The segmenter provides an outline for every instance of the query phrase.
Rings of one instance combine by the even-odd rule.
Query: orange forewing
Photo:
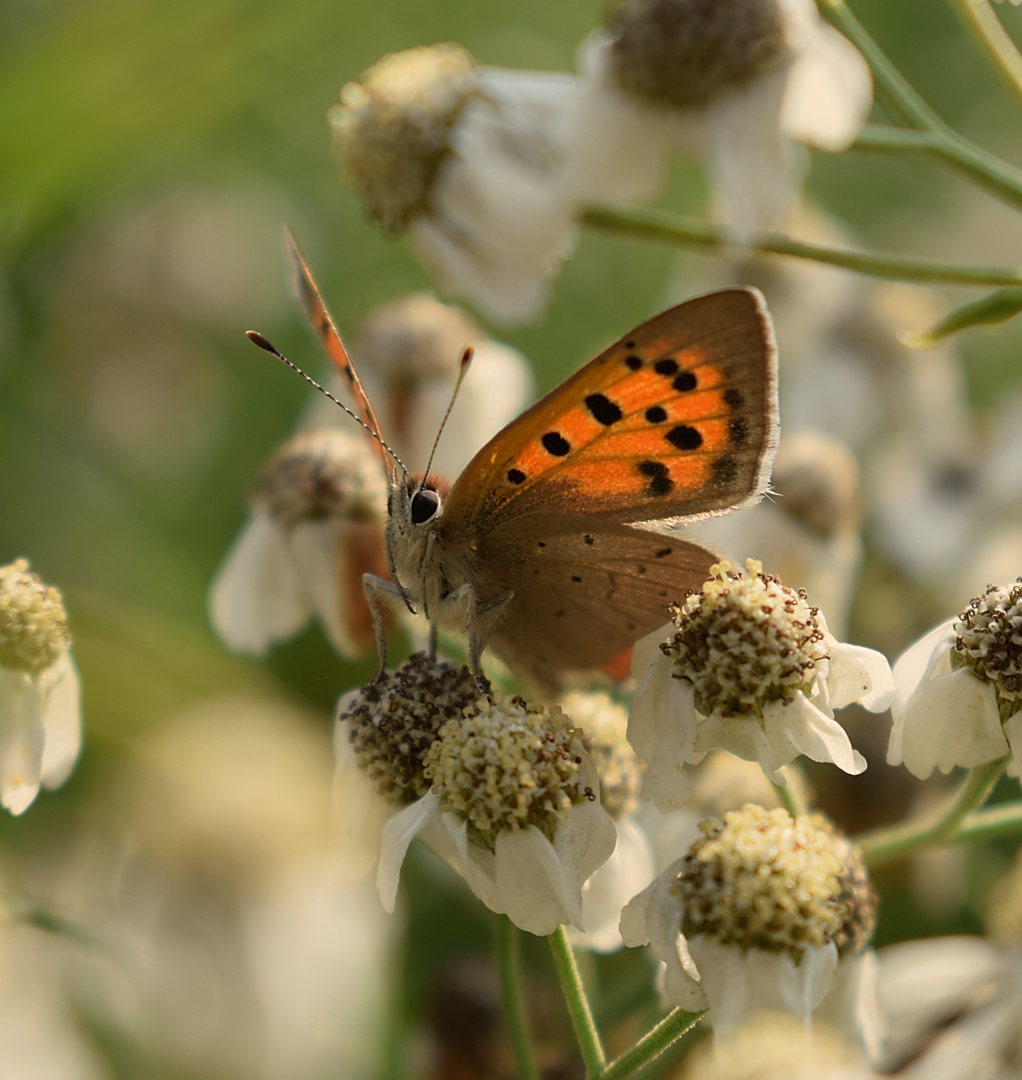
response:
[[[776,442],[776,356],[771,327],[761,295],[754,289],[729,289],[689,300],[646,322],[614,344],[495,436],[475,457],[453,487],[445,509],[445,530],[450,535],[484,531],[509,518],[539,512],[572,512],[616,522],[663,521],[722,511],[759,497],[765,487]]]
[[[393,467],[383,448],[383,434],[372,406],[317,286],[290,230],[284,228],[285,246],[292,268],[293,286],[306,319],[330,359],[352,392],[365,424],[378,437],[372,440],[374,449],[389,471]]]

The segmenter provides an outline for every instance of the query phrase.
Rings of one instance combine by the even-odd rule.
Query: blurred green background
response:
[[[245,498],[261,465],[292,428],[307,398],[306,387],[248,344],[242,332],[256,327],[314,373],[323,367],[290,299],[281,248],[282,225],[296,232],[343,333],[375,303],[430,284],[406,246],[374,229],[339,181],[328,152],[325,113],[340,87],[387,51],[443,40],[459,40],[484,64],[572,70],[575,46],[601,16],[601,5],[576,0],[419,3],[402,0],[350,3],[319,0],[4,0],[0,19],[0,563],[22,556],[65,593],[84,688],[85,746],[80,765],[62,790],[46,794],[19,820],[0,815],[0,867],[18,886],[43,889],[50,878],[31,867],[68,858],[77,815],[116,784],[137,743],[192,703],[223,693],[282,695],[316,710],[301,719],[329,762],[330,712],[336,696],[370,670],[339,663],[313,627],[258,666],[229,656],[208,629],[207,586],[246,513]],[[1022,233],[1016,215],[927,164],[851,154],[814,157],[808,191],[865,240],[889,249],[966,261],[1017,263]],[[566,267],[542,325],[499,335],[533,359],[543,390],[659,306],[673,255],[668,249],[589,234]],[[858,0],[853,9],[938,112],[968,135],[1020,165],[1018,109],[988,71],[948,8],[931,0]],[[1019,332],[1010,327],[996,336],[974,334],[963,341],[974,403],[985,408],[1019,378]],[[696,166],[679,165],[663,205],[693,214],[704,209],[705,186]],[[1022,10],[998,8],[1013,33],[1022,30]],[[425,971],[433,951],[427,948],[409,970]],[[475,914],[474,938],[485,942],[485,921]]]

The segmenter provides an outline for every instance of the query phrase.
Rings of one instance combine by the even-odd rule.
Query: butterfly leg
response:
[[[481,655],[491,631],[514,594],[510,591],[482,605],[477,604],[476,591],[471,583],[465,583],[445,598],[445,605],[464,605],[466,630],[468,635],[469,665],[480,693],[487,697],[490,693],[490,685],[481,669]]]
[[[379,667],[371,682],[375,683],[380,680],[385,672],[387,660],[387,649],[383,618],[382,605],[400,603],[405,599],[402,590],[392,582],[371,573],[364,573],[362,578],[364,591],[372,619],[379,660]]]
[[[438,628],[436,622],[430,621],[429,626],[429,658],[431,662],[436,662],[437,650]]]

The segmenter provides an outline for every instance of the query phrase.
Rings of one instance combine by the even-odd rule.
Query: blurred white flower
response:
[[[850,147],[872,104],[871,78],[866,62],[848,41],[821,21],[812,0],[717,0],[712,5],[685,0],[623,0],[611,10],[607,29],[594,32],[581,46],[579,61],[584,87],[568,153],[567,184],[579,199],[634,198],[652,193],[662,182],[667,156],[679,149],[704,154],[730,221],[739,236],[782,220],[793,207],[803,164],[792,140],[799,140],[835,152]]]
[[[478,323],[457,307],[441,303],[427,293],[409,294],[375,307],[359,323],[349,348],[388,442],[412,471],[424,471],[454,389],[461,353],[469,345],[474,353],[471,371],[462,384],[436,451],[430,471],[453,481],[475,453],[492,437],[535,399],[535,382],[530,362],[518,351],[488,336]],[[350,430],[352,421],[331,402],[317,393],[303,420],[303,427],[341,426]]]
[[[453,867],[490,911],[506,914],[516,926],[536,935],[550,934],[562,923],[584,929],[582,890],[585,881],[609,858],[615,847],[615,828],[599,802],[599,777],[580,741],[580,733],[556,705],[549,710],[497,693],[493,700],[482,698],[463,710],[461,719],[449,719],[424,757],[425,771],[433,786],[424,796],[392,817],[383,828],[377,881],[385,909],[393,911],[401,866],[410,841],[417,835]]]
[[[961,1076],[1009,1080],[1018,1076],[1017,1063],[1022,1050],[1022,952],[1018,944],[962,936],[900,942],[880,950],[879,1003],[890,1029],[880,1067],[899,1076],[932,1080],[960,1080]]]
[[[364,202],[371,217],[393,233],[407,230],[415,247],[446,288],[468,298],[492,320],[513,325],[536,318],[546,298],[547,282],[575,243],[573,208],[559,183],[560,149],[565,143],[578,81],[567,74],[513,71],[478,66],[468,52],[455,44],[439,44],[387,55],[341,90],[341,102],[328,112],[333,148],[343,173]]]
[[[989,586],[983,596],[975,598],[959,617],[939,624],[906,650],[897,660],[893,670],[896,694],[892,710],[893,724],[887,758],[891,765],[904,764],[912,774],[924,780],[936,768],[947,774],[957,766],[969,768],[1012,754],[1009,770],[1017,776],[1022,768],[1022,581],[1010,587]]]
[[[275,643],[296,634],[315,613],[336,650],[345,658],[362,654],[374,641],[371,618],[363,593],[362,573],[387,573],[382,534],[386,511],[386,484],[383,470],[360,431],[335,428],[299,433],[284,444],[265,468],[251,497],[252,514],[223,562],[212,585],[209,599],[211,623],[233,651],[261,656]]]
[[[833,710],[857,701],[872,712],[885,710],[894,696],[890,670],[883,656],[872,650],[839,642],[830,634],[820,612],[749,559],[747,576],[732,574],[726,561],[715,566],[703,590],[675,608],[674,622],[636,643],[632,670],[641,681],[631,707],[628,740],[648,766],[643,793],[665,811],[683,804],[691,793],[691,781],[683,765],[700,761],[708,751],[721,747],[746,760],[757,761],[772,781],[785,784],[780,768],[802,754],[818,761],[829,761],[850,774],[860,774],[867,765],[833,717]]]
[[[847,843],[818,819],[792,817],[782,808],[770,810],[751,804],[724,814],[723,824],[710,818],[701,824],[702,837],[622,911],[621,934],[628,946],[649,944],[665,966],[664,990],[669,1003],[693,1012],[708,1009],[717,1039],[730,1035],[752,1012],[779,1009],[808,1021],[836,986],[838,999],[828,1018],[860,1037],[876,1015],[868,1008],[869,986],[861,986],[851,995],[846,984],[868,982],[869,969],[859,972],[875,923],[875,901],[864,868]]]
[[[77,671],[70,653],[71,640],[61,594],[30,571],[27,560],[19,559],[0,568],[0,805],[16,816],[24,812],[34,800],[41,785],[49,789],[60,786],[70,773],[79,755],[81,740],[80,686]]]
[[[861,498],[858,467],[848,448],[840,440],[809,430],[783,433],[773,466],[770,495],[752,507],[692,524],[690,531],[739,562],[755,555],[793,589],[804,589],[827,615],[828,626],[834,635],[845,633],[862,555],[861,526]]]

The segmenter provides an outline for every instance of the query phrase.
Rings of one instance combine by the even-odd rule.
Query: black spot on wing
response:
[[[642,367],[643,363],[642,358],[636,355],[628,355],[624,361],[625,365],[632,371],[637,371]]]
[[[540,440],[544,448],[552,455],[558,457],[566,456],[570,452],[571,448],[570,444],[559,432],[553,431],[544,434]]]
[[[696,450],[703,444],[702,434],[695,428],[688,425],[678,425],[666,433],[666,439],[679,450]]]
[[[668,547],[657,550],[655,553],[655,558],[663,558],[669,556],[672,552],[673,548]]]
[[[668,467],[661,462],[650,460],[645,460],[636,465],[638,472],[648,478],[649,482],[647,490],[650,495],[657,497],[663,497],[670,494],[674,488],[674,483],[670,477]]]
[[[720,485],[729,486],[736,481],[739,471],[738,461],[731,455],[725,454],[715,460],[712,465],[715,482]]]
[[[654,363],[654,370],[659,374],[665,376],[671,376],[676,374],[679,369],[679,365],[677,361],[672,358],[664,358]]]
[[[601,393],[588,395],[585,399],[585,405],[592,416],[602,425],[609,426],[621,419],[623,414],[619,406]]]
[[[525,473],[518,469],[513,468],[508,471],[507,476],[508,481],[514,484],[521,484],[526,478]]]
[[[730,408],[735,409],[742,407],[744,403],[744,396],[738,388],[732,387],[725,390],[723,397],[725,402]]]
[[[649,423],[656,424],[661,423],[667,419],[667,412],[662,406],[654,406],[647,409],[645,413],[645,418]]]
[[[676,391],[683,392],[687,392],[695,389],[697,385],[697,379],[694,373],[687,371],[683,371],[672,381],[672,386]]]
[[[595,544],[594,538],[588,534],[584,534],[584,541],[586,545],[591,546]]]

